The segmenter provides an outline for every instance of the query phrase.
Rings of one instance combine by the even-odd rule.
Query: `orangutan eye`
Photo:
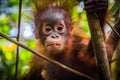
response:
[[[58,31],[62,31],[63,27],[61,26],[60,25],[57,29]]]
[[[52,28],[49,26],[47,26],[43,28],[43,32],[46,34],[50,34],[52,32]]]
[[[46,30],[44,31],[49,32],[52,30],[49,26],[47,29],[46,27]]]
[[[64,33],[66,31],[66,27],[64,25],[60,24],[61,25],[57,25],[55,30],[59,33]]]

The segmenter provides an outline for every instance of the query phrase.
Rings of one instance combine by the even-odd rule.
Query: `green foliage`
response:
[[[0,74],[3,76],[0,76],[0,80],[13,80],[15,73],[15,67],[16,65],[15,66],[16,61],[15,63],[16,57],[16,47],[17,47],[16,45],[12,43],[7,41],[8,40],[1,39],[0,42],[0,72],[3,72],[1,73]],[[28,51],[24,49],[20,48],[19,58],[19,62],[18,75],[20,78],[27,70],[28,69],[29,69],[28,65],[31,55],[32,54]],[[26,43],[30,43],[27,45],[31,47],[31,48],[35,48],[35,44],[33,44],[34,42],[34,40],[29,40],[31,41],[26,41]]]
[[[88,26],[88,24],[86,14],[84,11],[83,14],[82,12],[80,16],[81,22],[81,27],[82,25],[81,29],[83,30],[83,32],[89,35],[90,33]]]
[[[7,25],[9,25],[7,16],[4,14],[0,16],[0,32],[4,32],[4,33],[8,34],[9,30],[10,30],[10,26]]]
[[[15,75],[16,58],[16,49],[18,47],[14,44],[6,40],[1,37],[0,38],[0,80],[13,80]],[[17,26],[18,16],[18,0],[2,0],[0,4],[0,32],[4,33],[5,34],[9,35],[11,29]],[[21,77],[26,71],[29,68],[28,65],[31,55],[32,54],[28,51],[24,49],[20,48],[19,58],[18,77]],[[34,42],[33,44],[34,40],[25,40],[26,44],[27,45],[34,49],[35,48],[35,44]],[[24,6],[26,4],[31,2],[28,0],[24,0],[23,2]]]
[[[112,8],[111,9],[113,15],[117,14],[116,13],[120,8],[120,0],[115,0],[115,2]]]
[[[12,80],[14,75],[14,73],[15,67],[14,69],[15,65],[15,60],[14,62],[15,58],[15,52],[10,50],[9,48],[8,50],[7,44],[9,44],[8,41],[4,40],[5,41],[1,40],[0,43],[0,63],[1,67],[0,68],[0,72],[3,72],[1,73],[0,74],[3,76],[0,76],[0,79],[3,80]]]

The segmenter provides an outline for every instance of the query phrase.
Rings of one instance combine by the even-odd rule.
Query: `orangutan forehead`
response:
[[[63,18],[65,17],[63,11],[59,10],[49,9],[45,11],[44,11],[41,16],[42,16],[43,20],[44,19],[52,21],[51,20],[53,21],[65,19]]]

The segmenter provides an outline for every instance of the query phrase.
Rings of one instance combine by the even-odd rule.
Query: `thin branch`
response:
[[[40,58],[41,58],[51,63],[61,67],[64,69],[65,69],[73,73],[82,77],[84,77],[90,80],[96,80],[92,78],[87,75],[82,73],[75,70],[60,63],[47,57],[42,54],[38,53],[39,52],[34,51],[28,47],[19,42],[12,39],[6,35],[0,32],[0,36],[1,36],[6,39],[16,44],[17,45],[18,45],[23,48],[29,51],[34,54]]]
[[[117,60],[116,58],[112,60],[111,59],[110,64],[111,64]]]
[[[18,22],[18,29],[17,40],[19,43],[20,34],[20,30],[21,18],[21,12],[22,4],[22,0],[19,0],[19,9]],[[17,80],[18,73],[18,69],[19,59],[19,46],[17,46],[17,51],[16,58],[16,62],[15,75],[15,79]]]
[[[113,28],[111,24],[107,21],[107,23],[117,36],[120,38],[120,34]]]

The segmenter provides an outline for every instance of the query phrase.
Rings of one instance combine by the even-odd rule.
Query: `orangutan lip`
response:
[[[60,46],[60,44],[49,44],[46,46]]]

